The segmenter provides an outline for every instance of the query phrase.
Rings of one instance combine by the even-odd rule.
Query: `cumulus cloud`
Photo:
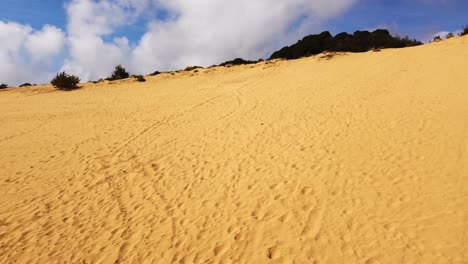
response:
[[[177,69],[190,65],[209,65],[236,57],[257,58],[272,52],[272,48],[284,43],[288,37],[299,37],[305,29],[319,23],[325,19],[335,16],[353,4],[356,0],[300,0],[278,1],[260,0],[254,1],[246,0],[230,1],[208,0],[119,0],[115,1],[103,0],[97,2],[89,0],[74,0],[66,7],[69,19],[68,28],[68,44],[71,57],[62,68],[79,75],[85,80],[107,76],[116,64],[123,64],[136,73],[145,73],[157,70]],[[132,23],[141,16],[150,16],[148,10],[165,14],[166,20],[154,19],[149,21],[147,31],[137,43],[130,43],[124,37],[105,42],[105,37],[119,28]]]
[[[45,25],[41,31],[31,32],[24,44],[25,48],[29,55],[33,63],[37,63],[46,60],[46,59],[58,54],[61,52],[64,45],[64,36],[63,32],[59,29],[53,26]]]
[[[66,59],[62,68],[64,70],[70,73],[80,76],[84,80],[88,80],[108,76],[115,65],[124,63],[127,59],[126,53],[128,52],[128,41],[124,38],[118,38],[114,39],[114,42],[106,43],[98,36],[70,36],[68,39],[68,43],[70,58]]]
[[[157,21],[152,23],[147,32],[132,52],[132,67],[141,72],[147,70],[159,68],[166,69],[174,69],[190,65],[207,65],[238,57],[243,57],[255,59],[272,51],[273,47],[284,43],[286,39],[299,36],[306,26],[317,24],[325,19],[335,16],[352,4],[354,0],[327,1],[323,0],[310,1],[304,0],[274,1],[264,0],[251,1],[247,0],[229,1],[207,0],[160,0],[157,5],[170,14],[174,14],[174,18],[164,21]],[[291,28],[295,23],[297,28]]]
[[[11,22],[4,22],[0,21],[0,62],[0,81],[6,83],[15,85],[25,81],[34,82],[43,82],[45,77],[49,77],[52,73],[48,71],[51,63],[55,56],[61,53],[64,45],[64,34],[60,29],[46,24],[41,30],[37,31],[29,26]]]
[[[93,0],[73,0],[66,5],[66,10],[68,18],[68,24],[67,29],[70,35],[75,35],[79,36],[88,35],[102,35],[112,33],[115,28],[126,24],[131,24],[137,16],[143,12],[150,3],[150,0],[101,0],[97,1]]]
[[[108,76],[116,64],[125,64],[129,57],[130,49],[128,39],[124,37],[114,38],[112,42],[108,42],[104,41],[104,36],[110,35],[118,28],[133,23],[138,16],[143,12],[150,3],[148,0],[120,0],[110,1],[102,0],[97,2],[90,0],[73,0],[66,6],[66,10],[68,17],[68,22],[67,29],[68,33],[67,44],[70,56],[65,62],[62,69],[71,73],[78,75],[84,80]]]
[[[354,4],[357,0],[241,0],[233,1],[211,0],[71,0],[65,7],[68,19],[66,34],[54,27],[48,26],[37,32],[27,26],[15,24],[7,26],[9,31],[14,31],[15,37],[4,38],[9,42],[0,44],[0,56],[9,56],[9,69],[18,68],[10,65],[26,65],[25,61],[35,64],[52,59],[65,45],[67,54],[60,69],[80,76],[83,81],[108,76],[115,65],[122,64],[135,73],[147,73],[156,70],[167,70],[181,68],[190,65],[206,66],[237,57],[252,59],[267,56],[276,48],[296,40],[306,34],[319,29],[321,22],[336,16]],[[119,30],[142,20],[146,21],[146,32],[137,40],[130,41],[124,36],[116,36]],[[4,28],[0,27],[0,40],[3,34],[11,35]],[[12,82],[21,79],[22,74],[17,73]]]

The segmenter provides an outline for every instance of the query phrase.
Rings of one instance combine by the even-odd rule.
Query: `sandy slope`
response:
[[[330,60],[315,58],[238,67],[206,69],[193,73],[165,74],[148,78],[146,84],[127,81],[115,84],[85,84],[83,89],[71,92],[58,92],[47,86],[0,91],[0,263],[384,263],[467,263],[468,180],[468,37],[413,48],[356,54],[338,55]]]

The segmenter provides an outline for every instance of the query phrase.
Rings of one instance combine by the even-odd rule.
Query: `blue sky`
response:
[[[29,24],[35,27],[40,28],[44,24],[50,24],[64,28],[66,23],[66,15],[64,11],[64,2],[55,0],[2,0],[2,7],[0,10],[0,20],[7,21],[13,21],[25,24]]]
[[[407,35],[422,40],[426,40],[428,36],[441,31],[453,31],[461,29],[466,24],[468,24],[468,0],[439,1],[435,0],[431,1],[417,0],[366,0],[359,2],[342,16],[336,18],[331,20],[326,24],[334,31],[352,31],[359,29],[381,27],[385,27],[396,33],[403,35]]]
[[[7,62],[0,66],[0,81],[14,83],[25,81],[46,82],[56,71],[63,70],[78,75],[84,80],[106,77],[116,64],[122,64],[135,73],[147,73],[156,70],[171,70],[191,65],[207,66],[237,57],[252,59],[269,56],[273,51],[285,45],[291,44],[306,35],[328,30],[333,34],[345,31],[351,33],[357,30],[387,28],[394,34],[428,41],[437,32],[460,30],[468,21],[468,0],[293,0],[274,3],[270,0],[239,0],[235,1],[213,0],[70,0],[66,1],[48,0],[2,0],[0,12],[0,58]],[[30,79],[33,72],[36,79]]]
[[[380,27],[386,27],[399,34],[422,39],[436,32],[457,30],[468,23],[468,0],[426,0],[361,0],[343,14],[326,22],[324,27],[332,32],[337,33],[344,31],[349,32],[362,29]],[[67,17],[64,8],[67,1],[49,0],[2,0],[2,7],[0,11],[0,21],[13,21],[30,25],[35,28],[40,28],[45,24],[50,24],[62,29],[66,28]],[[115,35],[125,35],[132,41],[136,41],[145,33],[145,26],[143,22],[138,23],[121,28]]]

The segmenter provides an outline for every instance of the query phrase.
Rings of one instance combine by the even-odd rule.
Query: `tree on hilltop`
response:
[[[111,77],[108,78],[108,80],[116,80],[129,78],[130,74],[128,73],[124,67],[119,64],[119,65],[116,66],[111,76]]]

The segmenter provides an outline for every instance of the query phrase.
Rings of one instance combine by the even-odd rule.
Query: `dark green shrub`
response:
[[[237,58],[235,59],[230,61],[226,61],[226,62],[220,64],[219,66],[237,65],[254,64],[257,62],[241,59],[243,58]]]
[[[25,83],[23,84],[22,84],[18,87],[22,87],[33,86],[29,83]]]
[[[4,89],[8,88],[8,85],[6,84],[2,84],[4,83],[0,84],[0,89]]]
[[[125,68],[120,65],[117,65],[114,70],[111,76],[105,80],[111,80],[109,81],[116,80],[117,80],[129,78],[130,74],[127,72]]]
[[[468,26],[465,26],[463,30],[460,34],[460,36],[468,35]]]
[[[433,38],[433,42],[437,42],[442,40],[440,36],[436,36]]]
[[[154,72],[148,75],[152,76],[155,76],[161,74],[161,72],[157,71]]]
[[[189,66],[185,68],[184,71],[190,71],[202,68],[201,66]]]
[[[79,88],[78,86],[77,86],[80,81],[80,78],[76,76],[67,74],[63,71],[64,72],[59,73],[52,79],[51,84],[60,90],[73,90]]]
[[[449,32],[451,33],[449,33],[446,35],[446,39],[453,38],[454,37],[453,33]]]
[[[372,32],[366,31],[355,31],[352,35],[345,32],[337,34],[333,37],[328,31],[323,32],[319,34],[306,36],[295,44],[284,47],[272,54],[269,59],[294,59],[319,54],[325,51],[334,52],[364,52],[375,49],[390,48],[400,48],[421,45],[423,44],[415,39],[411,39],[408,37],[401,38],[398,36],[392,36],[387,29],[378,29]]]
[[[133,77],[139,82],[145,82],[146,81],[144,77],[141,75],[134,75]]]

